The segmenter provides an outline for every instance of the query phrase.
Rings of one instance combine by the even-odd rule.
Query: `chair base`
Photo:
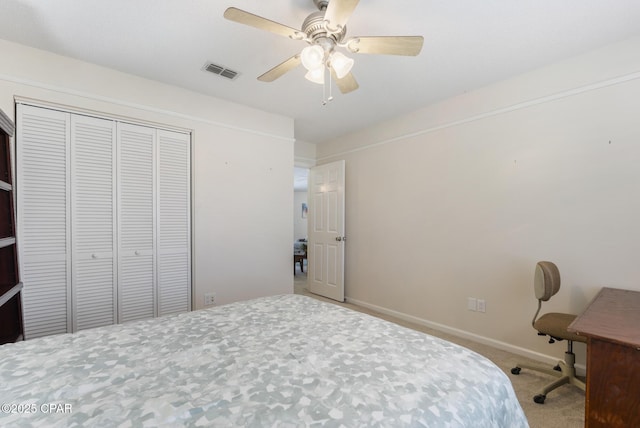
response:
[[[554,369],[536,366],[525,363],[523,364],[518,364],[511,370],[511,374],[518,375],[523,367],[524,368],[536,371],[556,377],[558,379],[547,385],[540,390],[539,394],[535,395],[533,401],[539,404],[543,404],[549,392],[565,384],[570,384],[575,386],[584,391],[585,391],[586,387],[585,383],[575,376],[575,354],[571,352],[566,352],[564,361],[560,360]]]

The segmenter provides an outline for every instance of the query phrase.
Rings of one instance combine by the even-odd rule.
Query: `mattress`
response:
[[[124,427],[189,426],[297,427],[306,426],[350,427],[525,427],[529,426],[507,376],[487,358],[460,346],[374,317],[304,296],[281,295],[240,302],[171,316],[99,328],[0,346],[0,426],[120,426]]]

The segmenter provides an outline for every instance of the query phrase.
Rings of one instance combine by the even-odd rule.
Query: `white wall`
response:
[[[303,238],[307,238],[308,234],[307,227],[307,218],[302,218],[302,204],[307,202],[307,191],[295,191],[294,194],[293,219],[294,223],[294,240],[296,241]]]
[[[0,108],[14,120],[14,97],[25,97],[105,114],[193,130],[193,218],[194,308],[203,307],[204,293],[215,291],[218,304],[243,299],[294,291],[291,273],[292,212],[293,120],[112,70],[0,40],[3,59],[0,63]]]
[[[295,166],[310,168],[316,165],[316,157],[317,145],[296,139],[294,146],[294,160]],[[307,191],[294,191],[294,207],[293,211],[294,219],[294,239],[307,238],[308,234],[307,229],[307,219],[302,219],[301,212],[301,203],[307,203]]]
[[[294,147],[294,158],[295,166],[301,167],[305,167],[309,168],[315,166],[316,162],[316,153],[317,149],[316,144],[306,142],[300,140],[296,140]]]
[[[566,345],[549,346],[529,325],[536,307],[532,284],[535,262],[549,259],[559,266],[563,283],[559,294],[544,309],[579,313],[603,285],[640,291],[640,166],[640,39],[634,39],[520,76],[443,102],[349,136],[318,145],[318,164],[346,159],[346,293],[347,299],[544,360],[549,354],[560,358]],[[467,311],[467,296],[486,299],[486,313]],[[579,344],[579,359],[584,364],[584,348]]]

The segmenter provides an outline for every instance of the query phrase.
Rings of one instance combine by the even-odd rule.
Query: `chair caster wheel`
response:
[[[511,373],[515,375],[516,375],[520,374],[521,368],[519,367],[515,367],[511,369]]]
[[[544,404],[545,398],[546,400],[546,395],[539,394],[539,395],[534,396],[533,401],[536,403],[540,404]]]
[[[562,370],[560,366],[561,365],[557,365],[553,367],[553,370],[561,372]]]

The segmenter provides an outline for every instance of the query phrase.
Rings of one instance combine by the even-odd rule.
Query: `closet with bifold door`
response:
[[[187,311],[191,310],[190,134],[25,104],[18,104],[16,149],[17,207],[21,244],[19,249],[23,283],[24,329],[26,339]]]

